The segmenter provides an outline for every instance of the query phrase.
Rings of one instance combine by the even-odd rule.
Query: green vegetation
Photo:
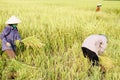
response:
[[[3,54],[0,58],[0,80],[9,80],[12,76],[15,77],[15,80],[100,80],[101,76],[99,67],[97,67],[93,68],[93,73],[89,78],[87,75],[87,71],[90,66],[89,65],[88,61],[84,58],[82,53],[81,50],[81,44],[86,37],[92,34],[106,34],[109,40],[107,48],[104,53],[103,55],[109,59],[106,60],[104,59],[107,64],[107,71],[105,76],[105,80],[119,80],[120,78],[120,65],[119,61],[120,55],[120,8],[120,2],[118,1],[107,1],[99,0],[101,1],[95,0],[42,0],[0,0],[0,31],[1,33],[5,25],[5,22],[10,16],[15,15],[20,18],[22,22],[18,25],[19,33],[21,34],[21,38],[26,42],[25,44],[30,47],[23,49],[25,50],[20,49],[25,47],[19,47],[18,45],[17,52],[18,56],[17,56],[16,60],[11,60],[7,59],[5,54],[3,52]],[[99,12],[95,12],[96,6],[99,2],[103,3],[102,4],[101,11]],[[39,44],[44,44],[44,46],[43,47],[39,47],[38,43]],[[35,37],[30,37],[32,36],[37,36]],[[115,67],[111,67],[113,65]],[[110,64],[110,67],[108,65]],[[35,46],[34,44],[35,41]],[[111,63],[113,62],[114,64]]]

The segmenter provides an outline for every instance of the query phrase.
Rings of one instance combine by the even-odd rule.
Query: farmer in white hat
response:
[[[103,67],[100,63],[99,65],[99,57],[98,56],[102,54],[104,51],[107,45],[107,39],[105,35],[101,34],[93,34],[95,35],[90,35],[90,36],[86,38],[82,44],[82,50],[84,57],[89,59],[90,63],[91,62],[93,63],[90,65],[94,66],[97,65],[95,66],[100,66],[102,71]]]
[[[12,16],[6,21],[5,25],[6,23],[7,25],[4,29],[1,35],[2,45],[2,51],[6,51],[4,52],[7,53],[8,57],[11,58],[15,58],[16,57],[15,50],[16,46],[15,45],[15,41],[17,40],[21,41],[20,35],[19,35],[17,27],[17,24],[21,22],[17,17],[13,16]]]
[[[102,4],[97,4],[96,12],[100,11],[100,6],[101,8]]]

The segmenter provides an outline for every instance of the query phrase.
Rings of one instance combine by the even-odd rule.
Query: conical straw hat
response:
[[[99,3],[99,4],[96,5],[99,7],[101,7],[103,5]]]
[[[21,22],[21,20],[15,16],[11,16],[6,22],[5,24],[17,24]]]

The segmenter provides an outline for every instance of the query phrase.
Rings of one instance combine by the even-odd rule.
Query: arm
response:
[[[16,40],[22,41],[21,40],[21,38],[18,32],[17,31]]]
[[[22,44],[21,38],[17,30],[16,32],[16,36],[15,40],[17,40],[16,43],[16,45]]]
[[[103,40],[99,41],[98,54],[102,54],[104,51],[107,45],[107,42],[105,41],[101,41]]]
[[[9,35],[9,34],[11,30],[11,28],[9,27],[5,27],[3,31],[2,32],[1,36],[1,40],[5,42],[6,44],[7,42],[6,36]]]
[[[18,29],[16,27],[16,33],[15,31],[16,37],[15,35],[15,40],[17,40],[21,41],[21,38],[18,32]]]
[[[1,38],[2,42],[6,44],[7,46],[11,46],[11,45],[7,40],[6,36],[9,35],[10,31],[11,33],[11,28],[9,27],[5,27],[1,35]]]

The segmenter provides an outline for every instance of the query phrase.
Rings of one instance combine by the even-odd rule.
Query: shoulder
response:
[[[96,35],[91,35],[86,38],[86,40],[94,40],[99,36],[95,34]]]
[[[94,34],[87,37],[87,39],[89,39],[99,40],[100,39],[107,40],[107,37],[104,35],[100,35],[102,34],[98,35],[100,34]]]
[[[5,26],[4,30],[10,30],[12,28],[9,26]]]
[[[4,30],[3,31],[3,32],[5,35],[9,33],[10,31],[11,33],[11,27],[9,26],[5,26]]]
[[[107,37],[104,35],[99,35],[99,39],[104,40],[102,41],[107,41]]]

